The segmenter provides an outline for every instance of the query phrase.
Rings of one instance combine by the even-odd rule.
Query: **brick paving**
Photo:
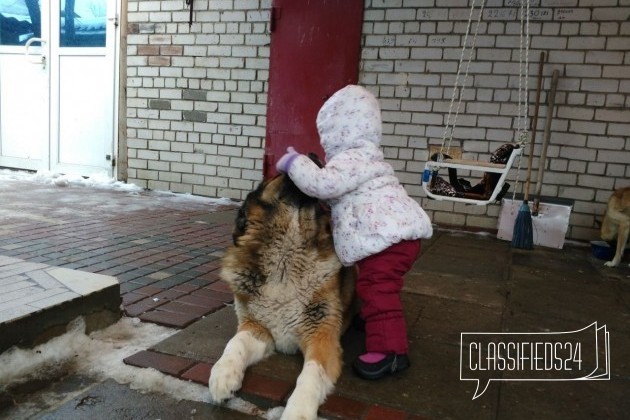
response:
[[[26,213],[18,211],[3,215],[0,230],[0,254],[31,262],[113,276],[119,280],[125,315],[171,327],[183,328],[200,318],[223,307],[233,299],[226,286],[219,281],[220,258],[224,249],[231,241],[232,222],[216,222],[204,220],[213,212],[228,211],[236,207],[227,205],[212,206],[175,197],[166,205],[153,204],[147,208],[126,210],[123,206],[128,194],[116,191],[50,187],[34,186],[24,183],[12,202],[3,200],[12,196],[3,191],[2,204],[9,203],[6,207],[20,209],[18,199],[25,203],[39,201],[35,195],[57,189],[66,194],[79,196],[66,211],[61,211],[65,205],[62,193],[45,195],[46,205],[30,207]],[[106,208],[105,204],[112,201],[119,203],[109,211],[99,211],[98,206]],[[85,205],[81,205],[81,196],[86,196]],[[161,197],[152,201],[169,200]]]
[[[152,214],[128,215],[124,217],[104,218],[96,221],[68,220],[56,226],[40,225],[24,226],[17,232],[3,232],[0,236],[2,254],[29,261],[114,276],[119,280],[126,315],[168,326],[182,328],[199,318],[220,308],[232,300],[228,288],[212,284],[218,281],[218,271],[221,252],[231,240],[231,225],[211,225],[193,220],[207,212],[187,212],[175,217],[168,211],[158,211]]]

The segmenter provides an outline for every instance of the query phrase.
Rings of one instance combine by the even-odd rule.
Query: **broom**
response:
[[[534,113],[534,117],[532,123],[532,135],[528,159],[528,167],[523,201],[519,209],[513,230],[512,247],[522,249],[533,249],[533,229],[531,212],[528,203],[531,176],[533,155],[535,142],[542,81],[542,74],[544,59],[544,52],[540,52],[537,86]]]

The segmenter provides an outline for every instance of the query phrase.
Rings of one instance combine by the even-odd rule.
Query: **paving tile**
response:
[[[54,294],[38,300],[28,303],[32,306],[36,308],[42,309],[54,306],[59,304],[77,299],[78,299],[82,296],[72,291],[63,291],[60,293]]]
[[[146,295],[131,292],[127,293],[123,293],[122,296],[122,304],[126,306],[126,305],[130,305],[139,301],[146,298]]]
[[[157,271],[157,272],[149,274],[147,277],[158,280],[162,280],[167,278],[173,276],[174,273],[173,272],[161,271]]]
[[[8,244],[6,245],[0,246],[0,249],[7,250],[13,250],[18,249],[24,246],[25,245],[17,244]]]
[[[199,286],[188,284],[190,283],[186,283],[174,286],[172,290],[180,291],[185,293],[189,293],[200,288]]]
[[[34,312],[34,308],[28,305],[17,306],[4,308],[0,305],[0,323],[3,323],[17,319],[18,319],[26,315],[32,314]]]
[[[16,289],[11,292],[3,292],[0,296],[0,304],[5,304],[9,302],[16,302],[20,301],[25,302],[23,298],[26,298],[26,301],[30,301],[29,296],[34,295],[38,293],[42,293],[46,291],[46,289],[40,287],[35,284],[29,282],[24,288]]]
[[[164,300],[168,300],[170,301],[175,300],[180,297],[187,294],[186,292],[176,290],[172,289],[168,289],[163,291],[152,296],[154,298],[156,298]]]
[[[28,277],[39,284],[41,287],[48,288],[58,287],[63,284],[48,272],[45,270],[38,270],[28,273]]]
[[[224,302],[225,301],[206,296],[198,295],[194,294],[181,296],[175,300],[177,302],[204,307],[205,308],[214,308],[214,310],[218,310],[224,306]]]
[[[47,290],[39,287],[30,287],[22,290],[0,295],[0,304],[7,305],[16,306],[24,304],[28,304],[36,300],[44,299],[67,291],[66,287],[61,287]]]
[[[150,243],[153,241],[150,239],[137,239],[137,240],[130,241],[135,244],[145,244]]]
[[[134,317],[138,316],[143,313],[149,311],[167,303],[169,301],[163,300],[153,300],[153,298],[144,296],[146,297],[142,300],[137,302],[126,306],[125,311],[128,316]]]
[[[141,277],[140,277],[130,280],[129,282],[140,285],[142,287],[150,285],[156,287],[155,284],[159,281],[145,276]]]
[[[211,307],[207,307],[190,304],[186,304],[179,302],[170,302],[161,306],[160,310],[163,311],[173,312],[187,314],[195,315],[198,317],[200,317],[215,311],[220,308],[215,306]],[[222,302],[221,305],[222,308]]]
[[[264,398],[276,404],[284,403],[287,398],[293,388],[294,384],[286,381],[271,377],[263,376],[251,373],[247,373],[244,378],[240,393],[253,395]]]
[[[190,281],[191,279],[185,276],[180,275],[180,273],[166,279],[155,282],[154,285],[156,287],[160,287],[166,289],[171,288],[177,285],[186,283]]]
[[[24,279],[29,279],[21,276],[16,276],[15,282],[6,282],[0,281],[0,287],[3,294],[7,294],[10,292],[25,290],[36,285],[31,281],[24,281]],[[2,280],[8,280],[7,278]]]
[[[183,379],[188,380],[205,385],[207,386],[210,375],[212,365],[205,363],[198,363],[182,374],[181,377]]]
[[[66,268],[47,268],[46,271],[58,281],[74,292],[84,296],[86,296],[100,290],[110,287],[118,285],[118,281],[115,277],[75,270],[71,270]]]
[[[195,285],[199,287],[203,287],[207,286],[213,282],[213,281],[205,279],[199,278],[196,278],[189,280],[187,283]]]
[[[202,289],[192,292],[191,295],[195,296],[203,296],[214,299],[227,303],[231,302],[235,299],[233,293],[229,292],[216,291],[211,289],[207,286]]]
[[[176,356],[144,350],[124,359],[123,362],[126,364],[138,367],[149,368],[153,368],[167,374],[174,376],[178,376],[195,365],[195,361],[177,356]]]
[[[135,290],[136,293],[144,294],[150,296],[154,295],[163,291],[165,289],[152,286],[148,286]]]
[[[210,283],[213,283],[219,280],[220,280],[220,274],[219,270],[215,270],[198,276],[198,278],[205,280],[206,280]]]
[[[124,282],[120,284],[120,290],[122,294],[132,292],[142,287],[144,287],[144,285],[137,284],[132,282]]]
[[[351,420],[360,419],[368,409],[368,405],[363,402],[351,399],[338,395],[333,394],[329,396],[325,402],[320,406],[319,413],[322,415],[347,420]]]
[[[184,328],[191,324],[200,318],[198,315],[187,313],[168,312],[160,310],[152,310],[139,315],[140,319],[147,322],[152,322],[161,325],[174,328]]]
[[[114,267],[112,267],[98,272],[101,274],[116,276],[123,273],[133,270],[135,267],[132,266],[128,264],[125,264],[121,263],[120,259],[117,259],[118,264]]]
[[[36,263],[32,263],[24,262],[22,263],[18,263],[0,266],[0,278],[4,278],[19,274],[26,273],[30,271],[39,270],[48,266],[46,264]]]

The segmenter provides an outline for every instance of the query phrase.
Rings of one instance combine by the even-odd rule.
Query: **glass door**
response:
[[[1,29],[0,48],[0,131],[0,165],[30,169],[49,169],[56,172],[86,175],[104,171],[111,176],[113,172],[115,136],[114,123],[117,98],[116,71],[117,33],[117,2],[113,0],[54,0],[50,1],[26,0],[0,0]]]
[[[49,110],[48,112],[50,74],[48,65],[49,45],[47,41],[49,30],[49,5],[46,1],[42,4],[37,0],[0,0],[0,166],[37,170],[47,165],[48,152]]]
[[[114,114],[115,90],[114,45],[116,25],[114,16],[108,8],[114,9],[116,1],[96,0],[57,0],[60,13],[51,16],[60,16],[52,26],[55,30],[51,35],[51,77],[55,82],[51,87],[51,168],[56,172],[89,174],[96,171],[105,170],[110,176],[112,172],[114,137]]]

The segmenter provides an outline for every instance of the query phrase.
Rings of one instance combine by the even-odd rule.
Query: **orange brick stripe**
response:
[[[212,364],[149,350],[144,350],[124,359],[124,364],[144,368],[153,368],[163,373],[185,380],[191,381],[206,386],[209,380]],[[327,398],[326,402],[320,407],[320,414],[327,417],[346,420],[379,420],[383,419],[400,420],[419,420],[423,418],[391,407],[387,407],[355,400],[339,395],[333,394]],[[285,404],[293,389],[295,383],[250,372],[247,372],[238,395],[247,400],[251,399],[264,406],[271,407]]]

